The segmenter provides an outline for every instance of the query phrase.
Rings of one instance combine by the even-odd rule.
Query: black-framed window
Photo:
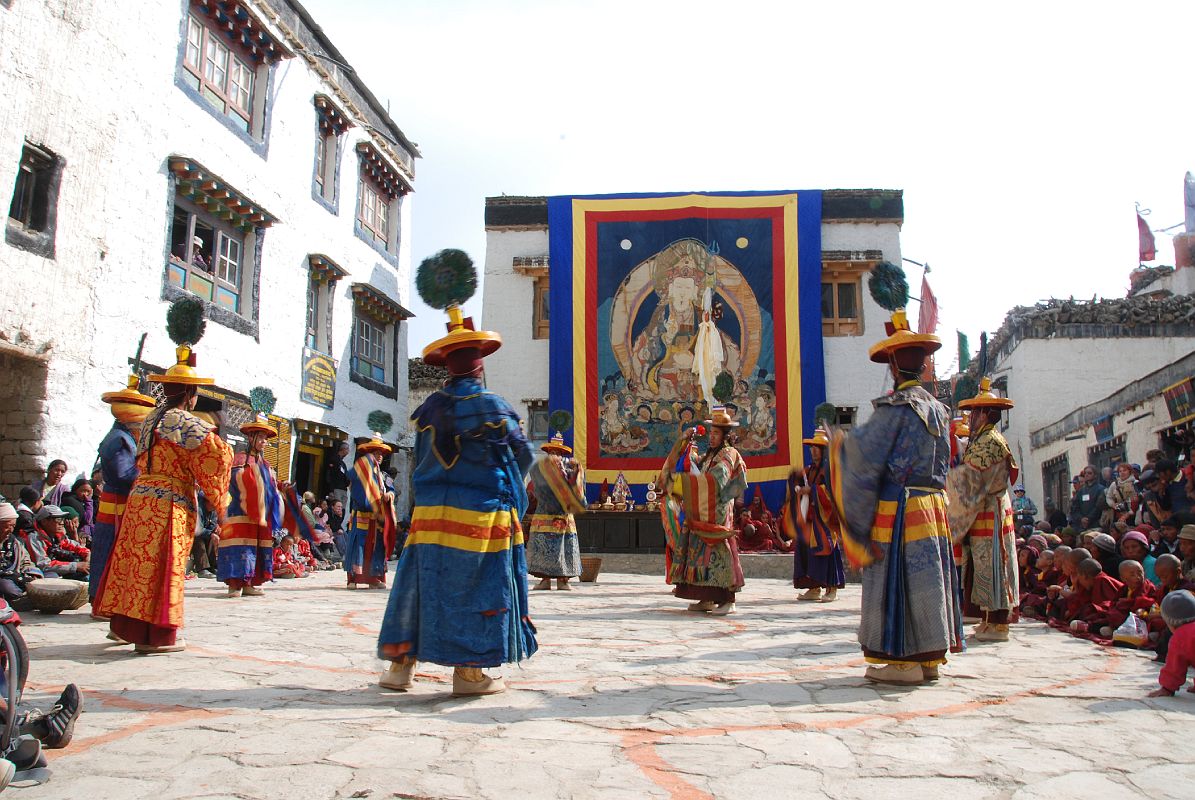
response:
[[[62,159],[46,148],[27,141],[22,149],[10,204],[6,230],[6,242],[53,259],[56,228],[56,212],[63,165]]]
[[[550,438],[548,405],[546,400],[528,402],[527,438],[534,441],[545,441]]]
[[[545,339],[549,338],[550,296],[549,291],[549,278],[545,276],[540,276],[535,278],[533,286],[533,329],[532,333],[533,339]]]
[[[252,317],[252,307],[247,301],[255,236],[213,215],[200,206],[182,197],[176,197],[172,211],[170,255],[166,269],[168,283],[176,286],[243,317]]]
[[[321,285],[315,275],[309,276],[306,300],[305,335],[305,346],[314,350],[319,350],[320,304],[320,291]]]
[[[305,333],[304,343],[307,348],[327,354],[332,354],[331,322],[335,283],[312,268],[309,273],[306,297]]]

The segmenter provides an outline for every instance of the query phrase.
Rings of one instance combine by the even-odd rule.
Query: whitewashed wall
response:
[[[1130,383],[1170,364],[1195,349],[1195,338],[1171,338],[1033,339],[1021,341],[1008,357],[998,364],[993,375],[1008,377],[1008,394],[1017,404],[1009,416],[1009,426],[1005,433],[1013,453],[1023,467],[1023,478],[1027,491],[1035,500],[1043,496],[1041,464],[1063,452],[1067,452],[1072,475],[1087,461],[1087,448],[1096,442],[1089,426],[1084,440],[1063,443],[1054,442],[1035,451],[1031,449],[1030,433],[1056,422],[1078,409],[1106,398]],[[1126,440],[1130,460],[1143,460],[1145,450],[1157,446],[1156,435],[1146,447],[1153,427],[1160,426],[1167,417],[1164,407],[1152,417],[1136,425]],[[1137,414],[1124,413],[1121,422]]]
[[[348,381],[352,317],[351,282],[364,280],[409,306],[411,197],[403,202],[401,247],[396,269],[353,234],[358,166],[354,145],[368,135],[359,124],[346,133],[340,170],[339,215],[334,215],[311,199],[316,120],[313,94],[330,91],[299,57],[275,66],[265,159],[174,85],[184,4],[176,2],[138,4],[133,36],[127,20],[110,2],[17,2],[0,12],[0,85],[5,86],[5,102],[0,108],[0,193],[7,204],[25,138],[44,145],[66,161],[59,200],[55,260],[48,260],[0,243],[0,336],[27,338],[34,347],[50,346],[50,420],[45,439],[46,458],[66,458],[73,473],[92,464],[96,446],[112,421],[99,395],[122,384],[138,335],[147,330],[146,360],[166,366],[174,360],[164,326],[167,304],[160,299],[172,210],[166,159],[174,153],[193,158],[280,219],[263,237],[259,341],[210,321],[197,351],[201,373],[216,377],[221,386],[244,393],[259,383],[272,387],[278,398],[277,414],[327,422],[355,434],[366,433],[365,417],[375,408],[387,409],[399,421],[406,417],[406,334],[399,336],[397,403]],[[329,412],[298,401],[309,253],[324,253],[351,273],[338,284],[334,304],[333,354],[341,363],[335,409]]]
[[[482,323],[486,329],[500,332],[504,346],[486,360],[485,366],[487,387],[507,399],[525,421],[529,417],[529,411],[524,399],[548,399],[549,377],[549,339],[533,339],[533,323],[532,319],[534,278],[514,272],[514,257],[548,256],[548,234],[546,227],[541,230],[523,231],[489,230],[487,236],[484,275]],[[566,320],[552,324],[567,324]]]

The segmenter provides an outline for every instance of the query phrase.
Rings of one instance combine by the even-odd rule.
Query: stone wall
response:
[[[28,358],[0,351],[0,424],[0,493],[15,503],[20,489],[42,475],[48,462],[56,456],[48,454],[42,440],[47,427],[47,370],[45,362],[35,358]]]

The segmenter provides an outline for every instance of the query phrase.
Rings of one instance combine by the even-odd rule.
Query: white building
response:
[[[1195,376],[1195,294],[1195,271],[1189,251],[1191,236],[1175,236],[1176,268],[1134,270],[1130,297],[1092,301],[1057,300],[1012,310],[992,339],[990,373],[999,389],[1017,403],[1006,419],[1005,435],[1022,468],[1022,480],[1039,507],[1069,508],[1070,481],[1085,465],[1110,466],[1121,461],[1145,462],[1148,450],[1160,449],[1175,457],[1179,452],[1175,432],[1190,428],[1190,416],[1181,402],[1168,404],[1165,395],[1189,392],[1191,376]]]
[[[862,280],[879,261],[901,263],[900,230],[903,223],[903,198],[900,190],[825,190],[822,203],[823,323],[827,400],[839,408],[839,422],[846,424],[864,421],[871,413],[871,400],[890,388],[891,380],[886,371],[868,360],[867,348],[883,336],[888,314],[873,301]],[[484,327],[502,333],[503,347],[487,359],[487,385],[515,405],[526,421],[530,438],[540,442],[548,437],[548,219],[546,197],[504,196],[487,198],[485,213],[487,240],[483,302]]]
[[[410,202],[417,151],[301,5],[293,0],[180,0],[174,3],[102,4],[83,11],[69,0],[0,3],[0,78],[6,101],[0,114],[0,186],[12,189],[4,244],[0,245],[0,421],[0,492],[9,493],[38,474],[52,457],[67,460],[71,474],[90,470],[98,443],[112,422],[99,394],[122,385],[142,331],[148,333],[143,359],[152,367],[167,367],[174,361],[164,322],[169,301],[189,292],[206,300],[207,333],[196,349],[200,373],[214,377],[234,423],[248,414],[244,401],[252,386],[265,385],[278,397],[275,414],[284,432],[274,458],[283,474],[294,464],[298,484],[317,488],[324,448],[343,438],[368,434],[367,415],[379,409],[396,419],[395,438],[405,430]]]

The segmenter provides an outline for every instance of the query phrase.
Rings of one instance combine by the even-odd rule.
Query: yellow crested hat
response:
[[[502,346],[502,336],[496,332],[474,329],[472,318],[464,318],[461,308],[455,304],[446,309],[449,319],[447,324],[448,334],[426,346],[422,352],[424,363],[435,366],[446,366],[448,353],[467,347],[477,347],[482,358],[491,354]]]
[[[152,408],[156,405],[156,399],[139,391],[139,379],[137,375],[131,374],[127,378],[126,387],[115,391],[106,392],[101,395],[102,401],[109,404],[124,403]]]
[[[828,433],[823,427],[818,427],[811,438],[806,438],[802,440],[804,445],[826,447],[829,445]]]
[[[392,452],[392,447],[381,439],[381,433],[373,432],[369,440],[360,443],[356,445],[356,450],[360,453],[379,452],[388,453]]]
[[[264,433],[269,438],[275,438],[278,434],[277,429],[269,423],[268,418],[265,414],[258,412],[254,419],[241,426],[239,430],[245,435],[249,435],[253,433]]]
[[[154,374],[147,376],[150,381],[160,383],[190,385],[211,385],[215,383],[214,379],[200,376],[196,371],[196,355],[191,344],[182,344],[176,347],[176,363],[163,374]]]
[[[916,333],[910,329],[905,309],[899,308],[892,312],[891,321],[885,324],[888,337],[874,344],[869,350],[870,360],[877,363],[888,363],[890,355],[899,350],[910,349],[919,349],[927,354],[937,351],[941,346],[941,339],[935,335]]]
[[[739,423],[733,420],[724,407],[718,406],[714,406],[711,410],[711,419],[704,420],[704,424],[724,428],[738,427]]]
[[[957,404],[960,409],[984,408],[1010,409],[1014,407],[1014,403],[1011,399],[997,395],[991,390],[991,379],[985,376],[981,379],[977,393],[973,398],[964,399]]]
[[[541,446],[542,450],[547,453],[567,456],[572,454],[572,448],[564,442],[563,434],[558,431],[551,438],[547,443]]]

